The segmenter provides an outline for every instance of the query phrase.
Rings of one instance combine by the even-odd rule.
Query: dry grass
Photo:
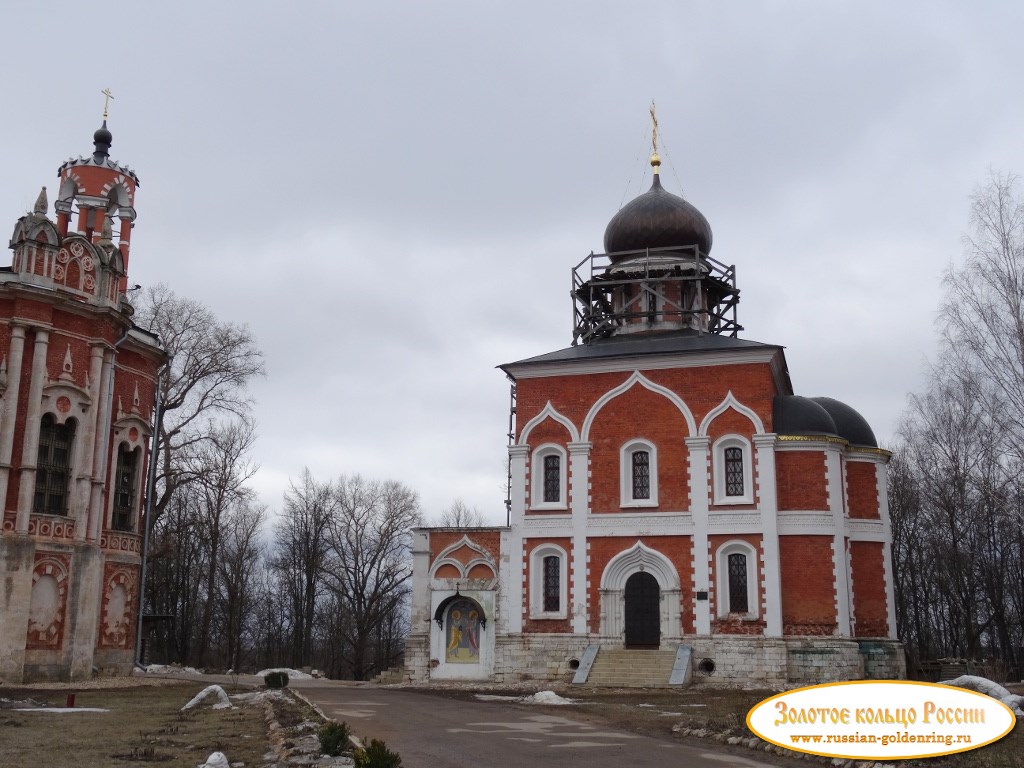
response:
[[[194,768],[215,751],[223,751],[232,762],[242,761],[251,766],[260,764],[269,747],[263,704],[249,704],[230,710],[194,709],[183,713],[179,709],[206,684],[197,682],[145,687],[82,690],[76,692],[76,708],[89,707],[110,709],[101,713],[67,713],[21,712],[0,708],[0,765],[10,768],[34,768],[53,765],[73,765],[77,768],[105,768],[146,764]],[[0,698],[36,701],[63,708],[68,687],[63,690],[22,687],[0,689]]]

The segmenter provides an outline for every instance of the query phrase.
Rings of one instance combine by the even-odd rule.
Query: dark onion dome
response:
[[[793,435],[838,435],[837,425],[827,409],[813,399],[795,395],[776,395],[773,401],[773,427],[776,434]]]
[[[612,253],[666,247],[697,246],[702,255],[709,254],[712,244],[712,232],[709,222],[698,209],[681,197],[670,193],[662,187],[658,170],[659,160],[655,154],[651,161],[654,168],[653,182],[649,191],[637,197],[620,209],[608,224],[604,236],[605,253]]]
[[[817,397],[811,399],[829,413],[836,426],[836,434],[854,445],[866,446],[878,448],[877,440],[869,424],[859,412],[843,402],[827,397]]]
[[[100,162],[100,158],[105,158],[109,156],[109,150],[112,144],[112,134],[107,127],[106,120],[104,120],[102,126],[94,134],[94,143],[95,149],[93,157],[96,162]]]

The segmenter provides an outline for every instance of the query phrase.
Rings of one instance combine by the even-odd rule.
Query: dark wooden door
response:
[[[627,579],[625,587],[625,644],[627,648],[658,648],[660,643],[660,588],[654,576],[645,572],[636,572]]]

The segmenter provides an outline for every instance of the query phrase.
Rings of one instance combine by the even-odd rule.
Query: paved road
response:
[[[401,754],[404,768],[508,768],[550,766],[561,768],[675,768],[777,768],[756,759],[721,751],[690,747],[674,741],[641,736],[574,720],[566,708],[516,704],[508,701],[469,701],[450,699],[408,689],[384,688],[321,680],[292,680],[290,685],[323,710],[328,717],[347,722],[360,737],[381,739]]]

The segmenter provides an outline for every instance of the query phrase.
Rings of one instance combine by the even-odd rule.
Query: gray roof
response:
[[[625,335],[606,338],[498,366],[502,371],[514,366],[652,355],[783,349],[781,346],[716,334],[686,330],[674,332],[665,332],[648,335]]]

